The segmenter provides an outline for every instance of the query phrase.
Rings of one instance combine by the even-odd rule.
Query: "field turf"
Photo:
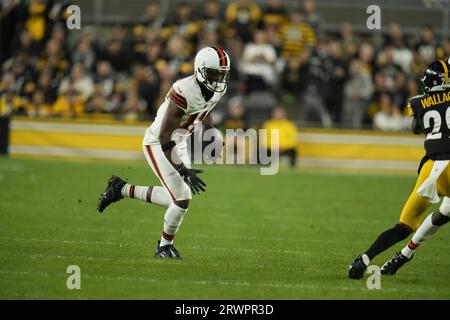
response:
[[[359,252],[364,251],[379,233],[395,224],[402,206],[415,180],[414,173],[402,175],[397,174],[356,173],[304,170],[291,171],[285,168],[276,176],[260,176],[257,168],[220,166],[207,168],[203,176],[208,184],[208,192],[195,196],[176,240],[176,246],[185,257],[182,261],[156,260],[153,253],[162,226],[163,208],[132,200],[124,200],[109,207],[102,216],[96,210],[97,199],[111,173],[115,173],[139,185],[153,184],[158,182],[144,161],[132,162],[78,161],[13,159],[2,158],[0,165],[0,299],[310,299],[450,299],[450,226],[444,227],[418,251],[415,258],[394,277],[382,277],[380,290],[368,290],[365,281],[347,280],[347,266]],[[81,290],[67,290],[66,285],[68,265],[78,265],[81,269]],[[374,260],[374,264],[380,265],[404,244],[401,243]]]

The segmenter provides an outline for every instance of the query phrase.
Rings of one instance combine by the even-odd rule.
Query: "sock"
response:
[[[408,245],[404,247],[401,251],[402,255],[410,259],[419,245],[431,236],[438,230],[440,226],[436,226],[432,224],[432,219],[433,213],[427,216],[418,229],[411,240],[409,241]]]
[[[376,256],[382,252],[389,248],[396,243],[407,238],[412,231],[402,224],[396,224],[394,227],[382,233],[365,253],[369,258],[371,260]]]
[[[172,204],[172,200],[169,193],[165,188],[158,186],[148,187],[150,186],[137,186],[126,183],[122,188],[121,191],[122,196],[128,198],[133,198],[161,206],[168,207]],[[152,188],[151,193],[150,201],[148,201],[147,195],[149,188]]]
[[[437,213],[433,213],[428,215],[417,230],[410,241],[409,241],[408,245],[403,248],[401,252],[403,255],[410,259],[417,248],[423,242],[434,234],[434,233],[441,227],[433,224],[433,215]]]
[[[411,239],[408,243],[408,245],[404,247],[401,251],[401,254],[409,259],[411,259],[412,256],[414,252],[418,246],[419,245],[415,244]]]
[[[417,245],[419,245],[435,233],[439,228],[439,226],[435,226],[432,222],[432,215],[434,214],[429,214],[425,219],[417,230],[412,238],[413,243]]]
[[[172,200],[170,195],[168,191],[163,187],[159,186],[154,186],[153,188],[152,186],[151,196],[151,200],[150,198],[151,203],[158,205],[163,206],[167,208],[172,204]]]
[[[149,188],[148,186],[137,186],[130,184],[127,183],[122,187],[121,192],[122,196],[128,198],[133,198],[138,199],[143,201],[147,201],[147,192]]]
[[[164,224],[162,233],[160,246],[163,246],[172,244],[175,236],[178,230],[187,211],[187,210],[180,207],[173,203],[168,207],[168,208],[165,214],[164,219]]]

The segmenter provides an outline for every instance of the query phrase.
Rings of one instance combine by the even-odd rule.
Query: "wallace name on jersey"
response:
[[[424,109],[437,105],[448,102],[450,102],[450,91],[446,91],[448,92],[438,92],[434,94],[427,97],[420,99],[421,104]]]

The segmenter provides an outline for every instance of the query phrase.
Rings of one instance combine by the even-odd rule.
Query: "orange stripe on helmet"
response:
[[[227,58],[226,55],[223,50],[219,47],[212,47],[217,53],[219,56],[219,62],[220,66],[227,66],[228,64]]]

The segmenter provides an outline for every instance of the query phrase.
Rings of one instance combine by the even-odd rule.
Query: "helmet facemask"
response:
[[[198,70],[198,71],[204,79],[203,84],[210,90],[214,92],[222,92],[226,90],[229,81],[230,73],[229,68],[220,68],[220,69],[204,67]]]

